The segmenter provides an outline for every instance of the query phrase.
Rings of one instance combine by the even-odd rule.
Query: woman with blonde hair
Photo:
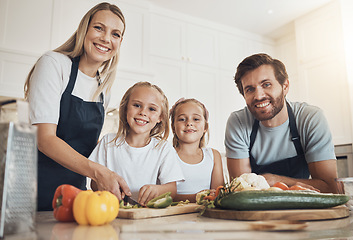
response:
[[[120,200],[122,194],[131,194],[126,182],[119,176],[105,167],[87,159],[97,143],[104,120],[105,112],[110,99],[110,90],[114,80],[117,66],[120,47],[125,30],[125,20],[121,11],[117,6],[107,3],[100,3],[89,10],[84,16],[74,34],[62,45],[56,49],[48,52],[41,56],[28,75],[25,85],[25,96],[29,102],[31,123],[38,127],[38,210],[52,210],[52,198],[57,187],[62,184],[70,184],[82,189],[86,189],[86,177],[93,179],[97,184],[97,189],[112,191]]]

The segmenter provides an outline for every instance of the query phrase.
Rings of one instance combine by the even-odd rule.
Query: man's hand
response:
[[[308,189],[315,191],[320,192],[320,190],[308,184],[306,184],[302,182],[296,182],[295,185],[301,186]]]
[[[294,181],[292,184],[287,183],[289,182],[284,180],[285,177],[282,176],[269,173],[265,173],[267,174],[262,174],[263,178],[264,176],[266,180],[270,186],[272,186],[277,182],[283,182],[287,184],[289,186],[294,185]]]
[[[272,174],[270,173],[265,173],[267,174],[262,174],[265,178],[269,185],[272,186],[277,182],[281,182],[285,183],[289,187],[296,185],[301,186],[305,188],[319,192],[321,191],[317,188],[309,184],[310,183],[316,183],[312,180],[308,179],[296,179],[284,176]]]

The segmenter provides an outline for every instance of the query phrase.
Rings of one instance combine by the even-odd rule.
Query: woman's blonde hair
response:
[[[120,18],[123,23],[124,27],[122,34],[123,37],[126,28],[125,19],[123,14],[119,8],[116,5],[105,2],[98,4],[89,10],[83,17],[77,29],[73,35],[63,44],[57,48],[52,51],[58,52],[73,58],[84,55],[84,40],[88,30],[89,25],[94,15],[98,12],[104,10],[109,10]],[[111,88],[115,78],[118,61],[119,59],[120,47],[115,56],[108,60],[102,63],[101,68],[100,74],[102,82],[95,93],[92,100],[96,99],[105,88],[108,93]],[[32,75],[36,65],[36,63],[32,68],[28,75],[24,86],[25,96],[26,100],[28,98],[30,85],[30,79]]]
[[[168,100],[163,91],[159,87],[148,82],[138,82],[128,89],[122,98],[119,108],[119,125],[116,137],[111,141],[115,141],[118,146],[123,143],[128,133],[129,133],[130,127],[127,121],[127,109],[131,94],[136,88],[141,87],[147,87],[155,89],[161,94],[162,98],[161,114],[160,118],[161,120],[150,132],[150,137],[155,137],[160,140],[167,140],[169,133],[169,118],[168,111],[169,107]]]
[[[188,99],[181,98],[174,104],[170,110],[170,114],[172,130],[173,134],[174,134],[173,139],[173,147],[175,148],[179,146],[179,139],[176,133],[175,132],[175,125],[176,112],[177,108],[184,104],[189,102],[193,102],[197,104],[202,110],[203,112],[203,116],[205,120],[205,124],[204,129],[206,130],[200,140],[199,147],[200,148],[202,148],[206,146],[209,138],[210,133],[209,132],[209,126],[208,122],[209,114],[204,104],[194,98]]]

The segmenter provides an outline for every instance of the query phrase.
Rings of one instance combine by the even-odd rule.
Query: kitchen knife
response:
[[[140,208],[141,204],[140,204],[136,201],[134,200],[130,197],[126,195],[125,196],[123,200],[125,205],[126,204],[129,203],[131,205],[138,205]]]

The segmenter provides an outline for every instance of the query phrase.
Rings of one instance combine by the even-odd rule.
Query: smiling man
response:
[[[272,58],[266,54],[256,54],[246,58],[238,65],[235,80],[238,89],[246,101],[247,107],[231,114],[227,123],[225,138],[226,151],[228,170],[231,178],[237,177],[244,173],[252,172],[263,175],[271,186],[278,181],[283,182],[290,186],[297,184],[324,192],[337,192],[335,180],[337,173],[336,159],[330,129],[321,109],[306,103],[292,102],[285,99],[289,89],[289,79],[284,65],[281,61]]]

